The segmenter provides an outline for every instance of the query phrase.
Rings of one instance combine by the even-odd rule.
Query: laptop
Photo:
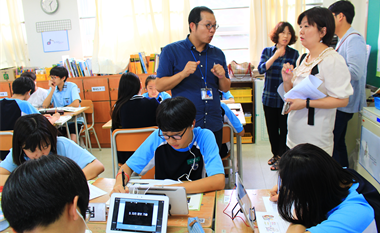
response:
[[[240,207],[240,211],[243,212],[244,215],[246,219],[246,222],[252,229],[254,232],[254,221],[256,220],[255,215],[254,208],[252,208],[251,200],[250,199],[243,184],[238,172],[236,172],[236,196],[238,203]]]
[[[155,187],[149,186],[151,187],[143,186],[133,185],[129,187],[130,193],[137,194],[160,195],[164,195],[168,197],[169,199],[169,215],[188,215],[189,212],[187,195],[186,193],[186,189],[183,187],[168,186],[164,187]]]
[[[159,195],[145,195],[122,193],[113,193],[110,199],[109,213],[107,222],[106,233],[134,232],[157,233],[166,233],[167,227],[169,204],[169,199],[167,196]]]

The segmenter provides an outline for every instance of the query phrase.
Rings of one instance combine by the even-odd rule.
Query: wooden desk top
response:
[[[112,119],[110,120],[102,126],[102,129],[111,129],[112,127]]]
[[[204,223],[200,224],[205,228],[211,228],[212,224],[213,217],[216,192],[208,192],[203,195],[200,211],[189,211],[189,214],[184,216],[170,216],[168,222],[168,226],[172,227],[187,227],[187,221],[188,217],[197,217],[200,219],[204,219]],[[110,197],[109,194],[112,191],[115,181],[114,179],[104,178],[99,178],[92,184],[95,186],[107,192],[109,195],[104,195],[95,199],[94,199],[89,202],[96,203],[103,203],[107,202]]]
[[[231,199],[230,204],[225,212],[231,216],[231,212],[233,208],[237,202],[236,197],[236,189],[231,197],[232,190],[223,190],[221,191],[217,191],[216,203],[215,230],[216,233],[222,232],[241,233],[252,233],[252,229],[246,226],[240,218],[236,218],[233,220],[223,213],[223,211],[229,203],[229,199],[224,197],[230,197]],[[253,190],[246,190],[256,211],[262,212],[266,211],[262,197],[265,196],[270,196],[270,189],[255,189]],[[243,213],[239,213],[238,216],[239,216],[246,220]],[[259,233],[256,222],[255,224],[256,228],[255,229],[255,233]],[[234,214],[237,211],[238,207],[236,207]]]
[[[102,223],[89,223],[88,226],[90,230],[94,233],[105,233],[106,231],[106,224]],[[167,229],[167,232],[170,233],[184,233],[188,232],[187,227],[170,227],[170,225]],[[213,233],[213,230],[210,228],[204,228],[205,233]],[[10,232],[8,233],[12,233],[14,232]]]

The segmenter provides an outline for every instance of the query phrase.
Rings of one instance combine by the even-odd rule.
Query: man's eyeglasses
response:
[[[167,135],[163,135],[159,133],[159,137],[163,139],[168,140],[171,138],[173,138],[175,140],[181,140],[187,129],[187,127],[181,135],[175,135],[171,136]],[[162,132],[161,129],[160,131]]]
[[[217,24],[211,25],[213,24],[199,24],[201,25],[207,26],[205,27],[209,30],[212,30],[210,29],[215,28],[216,31],[219,27],[219,25]],[[200,23],[196,23],[198,24]]]
[[[51,76],[53,75],[50,76],[51,80],[54,80],[59,77],[57,76],[53,76],[55,75]]]

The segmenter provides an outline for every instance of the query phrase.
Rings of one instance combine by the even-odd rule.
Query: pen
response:
[[[55,109],[55,113],[57,113],[57,106]]]
[[[125,174],[123,170],[122,171],[122,181],[123,187],[125,190]]]

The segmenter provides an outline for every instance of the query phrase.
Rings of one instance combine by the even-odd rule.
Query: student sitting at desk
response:
[[[145,81],[145,88],[147,92],[146,92],[141,95],[147,98],[155,98],[159,101],[157,102],[161,102],[164,100],[171,97],[172,96],[164,91],[162,92],[158,92],[156,88],[156,77],[155,75],[151,75],[147,77]]]
[[[124,171],[127,177],[127,184],[132,171],[142,175],[155,166],[155,179],[169,179],[185,181],[184,183],[175,185],[185,187],[187,193],[198,193],[223,189],[225,184],[224,170],[214,135],[209,129],[203,129],[198,127],[194,128],[195,123],[196,109],[193,103],[185,97],[174,97],[176,98],[167,99],[161,103],[157,110],[157,122],[159,129],[153,132],[120,169],[117,176],[113,192],[128,192],[128,188],[124,188],[122,184],[122,178],[119,174]]]
[[[342,168],[339,163],[332,158],[329,154],[320,148],[311,144],[301,144],[286,152],[282,157],[279,163],[279,182],[280,188],[276,185],[271,191],[271,200],[277,202],[279,212],[282,218],[291,224],[286,232],[332,232],[336,233],[351,232],[376,232],[376,223],[379,224],[380,215],[378,215],[380,210],[380,196],[376,189],[366,180],[353,170]]]
[[[44,100],[43,105],[44,108],[48,108],[52,105],[55,107],[80,107],[81,99],[79,95],[78,86],[74,83],[66,81],[68,77],[68,72],[66,68],[59,66],[51,68],[50,72],[49,89],[47,98]],[[75,122],[69,122],[68,125],[71,140],[77,143],[77,138],[75,128]],[[78,117],[77,120],[78,131],[80,131],[84,121],[83,117]],[[67,135],[66,128],[62,127],[59,129],[62,135]]]
[[[27,101],[34,92],[35,90],[35,85],[33,81],[28,77],[20,77],[15,80],[12,84],[13,96],[9,98],[0,99],[0,131],[13,130],[16,121],[20,116],[30,114],[37,113],[39,114],[38,110],[36,109]],[[52,124],[60,118],[59,114],[55,114],[52,116],[48,115],[46,116]],[[9,151],[1,151],[0,158],[2,160],[4,160]]]
[[[58,154],[73,159],[82,169],[87,179],[91,179],[97,176],[104,171],[104,167],[100,161],[99,161],[86,150],[79,146],[71,140],[64,137],[58,137],[58,130],[43,116],[39,114],[30,114],[19,118],[15,124],[12,144],[13,148],[9,152],[5,160],[0,163],[0,175],[8,175],[20,165],[26,161],[32,159],[36,159],[42,156],[49,156],[53,154]],[[6,179],[1,179],[2,183]]]
[[[4,186],[1,203],[4,216],[15,232],[56,232],[84,233],[86,229],[86,223],[84,219],[89,202],[89,189],[84,175],[79,166],[69,158],[57,155],[51,156],[43,156],[35,160],[30,160],[26,162],[13,172],[12,172]]]
[[[141,91],[141,83],[139,77],[133,73],[129,72],[122,75],[119,82],[118,99],[115,104],[114,108],[112,112],[112,130],[118,129],[135,128],[139,128],[152,126],[156,126],[156,117],[155,113],[159,103],[156,99],[152,99],[146,98],[140,95]],[[124,164],[133,153],[134,152],[119,152],[118,150],[117,155],[118,159],[118,163]]]
[[[235,101],[234,97],[231,93],[230,91],[225,92],[219,91],[220,92],[221,102],[227,104],[235,103]]]

